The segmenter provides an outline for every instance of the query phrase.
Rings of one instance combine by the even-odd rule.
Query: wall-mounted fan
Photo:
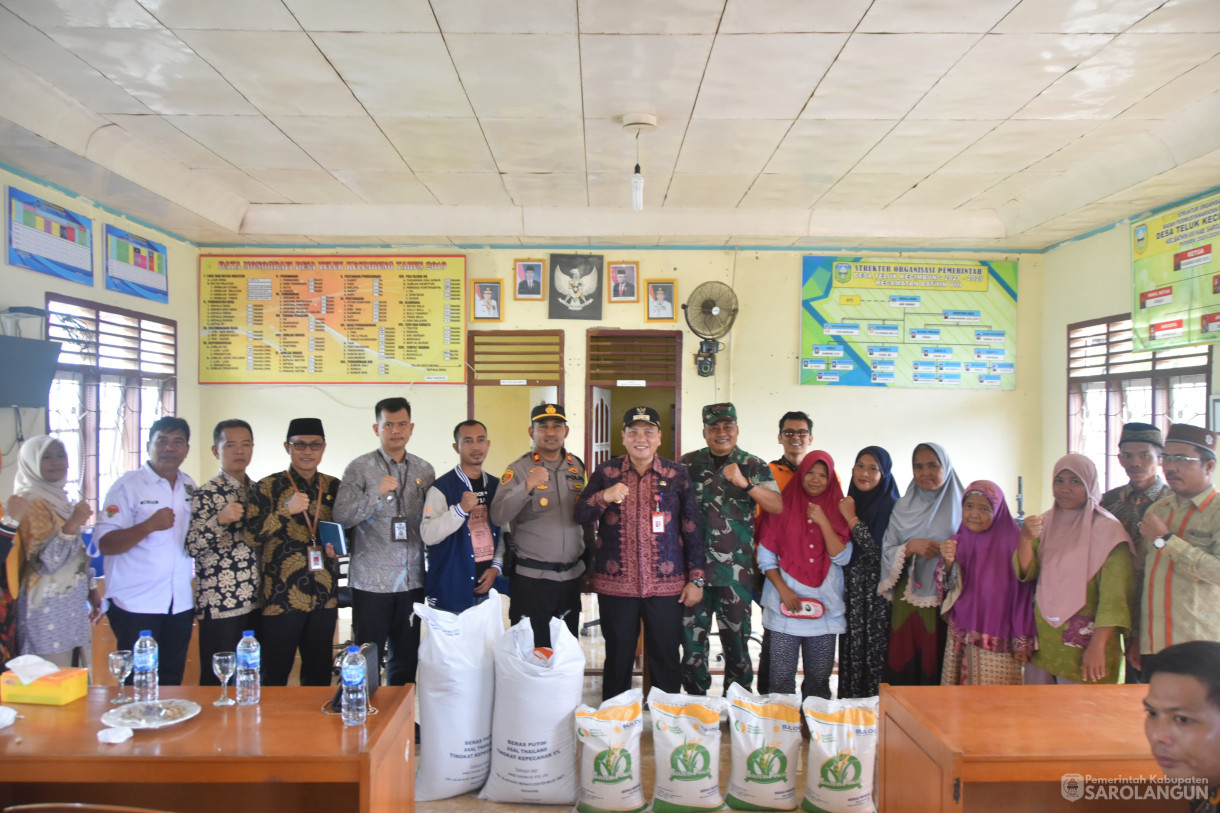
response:
[[[731,328],[738,311],[738,299],[732,288],[723,282],[709,281],[697,286],[682,306],[688,326],[701,340],[695,359],[698,375],[705,377],[713,375],[715,368],[715,355],[724,345],[716,340],[727,334]]]

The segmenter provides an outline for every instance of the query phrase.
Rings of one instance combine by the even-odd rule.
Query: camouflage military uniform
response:
[[[746,491],[732,484],[721,475],[724,465],[736,462],[745,478],[760,487],[778,491],[768,463],[737,448],[721,460],[705,448],[683,456],[681,462],[687,467],[704,520],[704,538],[707,548],[707,581],[700,604],[685,609],[683,621],[683,687],[689,694],[706,694],[711,685],[708,658],[711,621],[715,613],[725,659],[725,687],[735,681],[750,690],[754,673],[746,644],[750,634],[750,603],[754,586],[754,537],[755,503]]]

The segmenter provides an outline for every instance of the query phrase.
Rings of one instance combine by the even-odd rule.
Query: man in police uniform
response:
[[[586,534],[589,529],[576,523],[573,511],[587,481],[584,463],[563,446],[569,430],[563,405],[545,403],[532,409],[529,433],[535,449],[514,461],[504,473],[490,507],[490,521],[502,528],[510,524],[515,563],[510,579],[510,621],[515,624],[523,617],[530,617],[536,646],[550,647],[549,619],[560,616],[575,636],[578,631],[582,581],[586,570]],[[504,562],[505,544],[502,540],[494,559]]]

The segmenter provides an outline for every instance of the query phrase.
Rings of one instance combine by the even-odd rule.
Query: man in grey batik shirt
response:
[[[353,594],[353,635],[358,643],[373,643],[388,655],[386,681],[389,686],[415,682],[420,625],[412,620],[413,604],[425,601],[424,545],[419,531],[426,493],[436,478],[432,465],[405,450],[414,428],[409,401],[403,398],[387,398],[375,406],[377,421],[373,428],[380,441],[380,448],[353,460],[344,472],[333,512],[335,521],[350,529],[349,549],[350,553],[349,581]]]

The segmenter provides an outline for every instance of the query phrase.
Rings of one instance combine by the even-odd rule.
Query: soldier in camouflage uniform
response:
[[[706,694],[711,685],[708,660],[710,624],[714,612],[725,658],[725,690],[733,681],[750,690],[754,675],[746,643],[750,635],[750,605],[754,583],[754,524],[756,504],[769,513],[781,513],[783,501],[766,462],[737,448],[738,430],[735,407],[730,402],[704,406],[702,414],[707,447],[683,456],[681,462],[688,470],[703,518],[707,558],[706,583],[701,603],[685,609],[683,624],[683,687],[689,694]]]

